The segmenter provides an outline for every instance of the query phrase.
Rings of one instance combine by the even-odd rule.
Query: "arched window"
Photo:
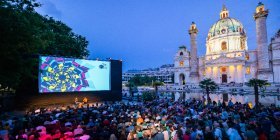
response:
[[[227,69],[226,67],[221,67],[221,72],[224,73],[228,70]]]
[[[180,61],[180,65],[179,63],[180,66],[184,66],[184,61]]]
[[[180,52],[180,56],[183,56],[183,52]]]
[[[240,43],[240,49],[243,50],[245,49],[245,40],[242,39]]]
[[[246,74],[250,74],[251,72],[250,67],[246,67]]]
[[[246,60],[249,60],[250,59],[249,54],[246,54],[245,57]]]
[[[196,29],[194,28],[196,27],[192,26],[192,30]]]
[[[227,49],[227,43],[226,42],[222,42],[221,47],[221,48],[222,51],[226,51]]]

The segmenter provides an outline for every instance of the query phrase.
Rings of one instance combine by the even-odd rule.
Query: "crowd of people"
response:
[[[176,102],[171,99],[160,99],[148,102],[116,102],[87,104],[83,106],[79,106],[74,104],[69,106],[54,106],[28,111],[24,117],[13,117],[3,114],[1,115],[0,132],[0,139],[4,140],[9,139],[34,140],[128,140],[221,140],[269,140],[280,139],[280,109],[274,106],[262,107],[259,109],[250,108],[247,104],[233,103],[229,104],[212,102],[208,104],[203,103],[202,100],[191,99],[184,101]]]

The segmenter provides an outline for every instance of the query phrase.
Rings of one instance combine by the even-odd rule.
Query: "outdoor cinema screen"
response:
[[[110,61],[101,61],[89,60],[69,58],[56,57],[46,56],[40,56],[39,71],[39,93],[62,92],[69,92],[92,91],[97,91],[110,90]]]

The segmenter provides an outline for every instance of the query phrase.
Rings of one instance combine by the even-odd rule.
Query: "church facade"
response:
[[[211,78],[217,83],[244,83],[253,78],[263,79],[273,83],[280,83],[280,31],[278,31],[274,37],[268,43],[267,34],[266,20],[269,13],[265,8],[264,4],[259,3],[253,16],[256,24],[256,39],[257,45],[255,50],[248,50],[246,32],[241,22],[236,19],[229,16],[229,12],[224,5],[220,13],[220,18],[210,29],[206,38],[206,52],[205,56],[199,57],[197,55],[197,41],[198,29],[194,21],[190,26],[189,30],[190,40],[190,51],[184,46],[179,47],[174,59],[174,84],[183,85],[189,83],[198,83],[205,78]]]

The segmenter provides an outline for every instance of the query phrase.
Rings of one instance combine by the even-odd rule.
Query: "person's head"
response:
[[[208,126],[205,127],[205,132],[211,132],[211,128]]]
[[[151,136],[151,131],[150,130],[147,130],[143,131],[143,138],[145,138],[149,139]]]
[[[151,130],[151,136],[155,136],[158,132],[159,131],[155,128],[154,128],[152,129]]]
[[[190,129],[188,127],[185,132],[186,135],[189,135],[190,133]]]
[[[196,136],[196,140],[201,140],[202,138],[202,134],[198,133]]]
[[[220,127],[220,124],[218,122],[214,122],[214,127],[216,128]]]
[[[249,124],[247,127],[248,130],[252,130],[256,127],[252,124]]]

